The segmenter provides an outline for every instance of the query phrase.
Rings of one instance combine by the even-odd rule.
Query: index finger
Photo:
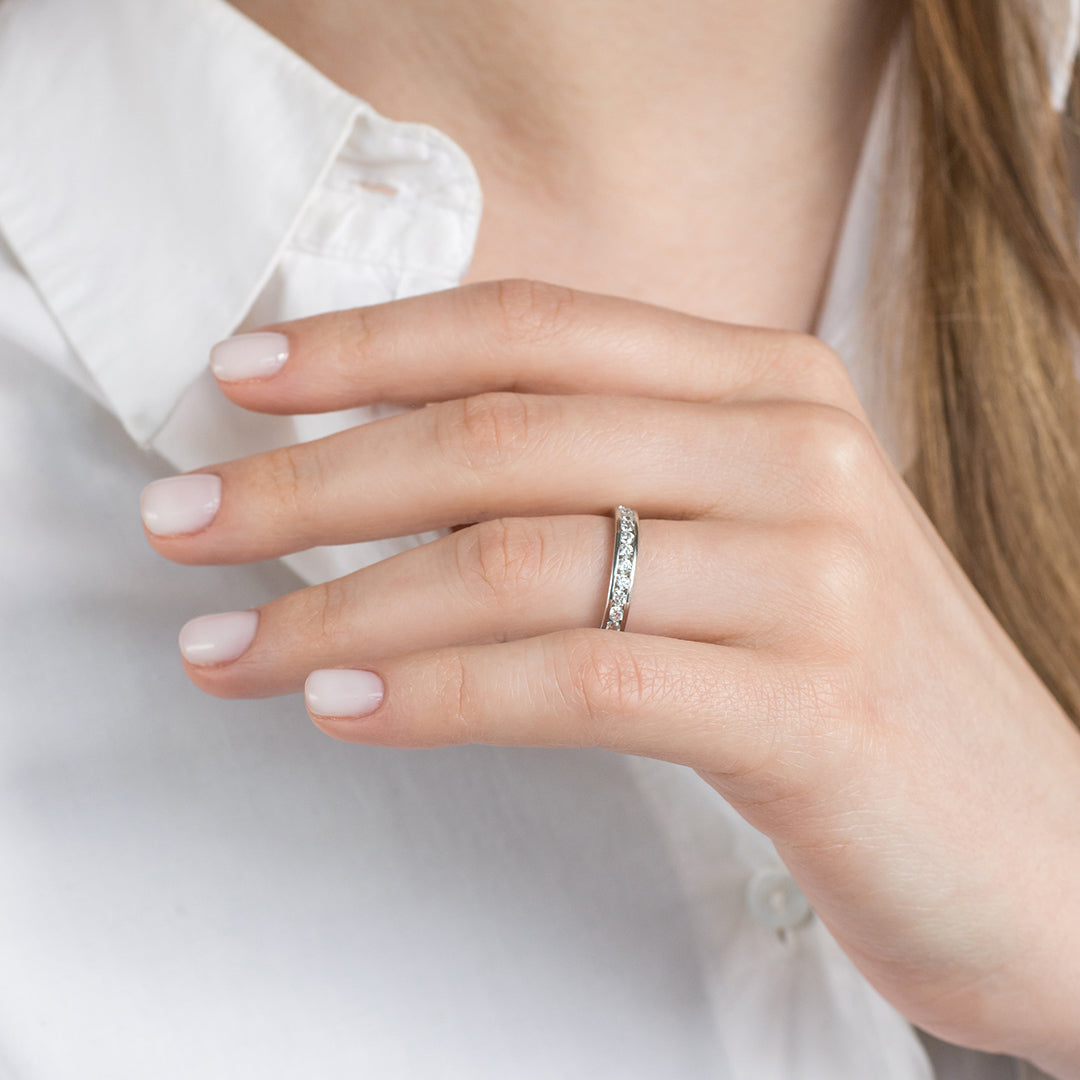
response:
[[[323,412],[379,402],[418,404],[501,390],[546,394],[583,393],[619,394],[698,402],[743,399],[803,399],[839,405],[861,416],[857,397],[841,360],[821,340],[802,333],[718,322],[645,303],[530,281],[515,280],[479,283],[382,304],[314,316],[228,339],[212,350],[212,368],[226,396],[245,408],[270,413]]]

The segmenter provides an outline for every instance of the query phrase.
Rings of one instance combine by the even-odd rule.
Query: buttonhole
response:
[[[391,197],[396,197],[398,194],[398,189],[389,184],[376,182],[359,182],[358,186],[366,190]]]

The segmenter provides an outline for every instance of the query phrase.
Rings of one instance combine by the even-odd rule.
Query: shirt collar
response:
[[[0,9],[0,228],[107,401],[136,439],[146,444],[191,379],[205,366],[208,347],[234,330],[259,292],[308,196],[344,144],[361,104],[222,0],[8,0]]]

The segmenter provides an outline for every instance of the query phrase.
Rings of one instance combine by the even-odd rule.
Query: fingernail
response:
[[[286,335],[272,332],[257,332],[236,335],[213,346],[210,353],[212,372],[221,381],[236,381],[270,376],[280,370],[288,358],[289,344]]]
[[[353,669],[325,669],[312,672],[305,682],[305,697],[309,712],[319,716],[342,718],[360,717],[373,712],[383,700],[385,691],[382,679],[375,672]]]
[[[202,616],[191,620],[184,625],[179,634],[179,645],[182,655],[190,664],[202,666],[222,664],[236,659],[248,649],[254,639],[258,624],[258,611],[239,611]]]
[[[166,536],[198,532],[212,521],[220,507],[222,487],[220,476],[211,474],[187,474],[151,482],[140,494],[140,507],[144,524],[152,534]]]

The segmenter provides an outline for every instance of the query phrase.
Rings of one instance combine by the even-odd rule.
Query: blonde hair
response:
[[[1075,334],[1080,328],[1080,258],[1066,147],[1075,141],[1080,98],[1075,82],[1066,116],[1058,116],[1051,103],[1041,36],[1027,0],[912,0],[909,10],[908,128],[913,195],[907,300],[901,317],[899,374],[912,416],[914,460],[904,477],[961,566],[1028,661],[1075,722],[1080,724],[1080,394],[1074,363]]]

